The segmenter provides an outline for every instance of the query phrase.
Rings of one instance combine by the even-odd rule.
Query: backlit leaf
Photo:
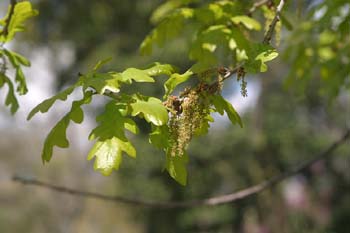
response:
[[[261,30],[261,26],[259,22],[252,18],[244,15],[239,15],[241,16],[236,16],[231,18],[231,21],[236,24],[238,24],[242,23],[247,29],[252,30]]]
[[[192,2],[196,2],[199,0],[169,0],[162,4],[152,13],[151,20],[152,23],[157,23],[161,21],[163,19],[171,12],[177,8],[188,4]]]
[[[93,129],[89,137],[90,140],[97,139],[103,141],[110,138],[115,137],[119,138],[123,140],[126,140],[125,134],[125,130],[126,126],[131,132],[137,132],[137,129],[134,129],[135,125],[132,120],[125,117],[122,113],[126,106],[121,104],[117,105],[116,101],[112,101],[105,105],[105,111],[100,115],[96,119],[99,124],[95,129]]]
[[[95,158],[94,169],[98,171],[107,176],[110,175],[113,170],[118,170],[120,165],[122,161],[122,151],[132,157],[136,157],[136,151],[132,144],[128,140],[124,141],[115,137],[101,141],[97,141],[89,153],[87,160]]]
[[[90,74],[83,76],[82,81],[83,79],[83,87],[85,91],[88,87],[90,87],[96,90],[99,94],[103,95],[106,91],[117,92],[121,91],[120,90],[120,81],[121,83],[123,79],[122,76],[118,73],[92,73],[94,74]]]
[[[267,66],[265,63],[272,60],[278,56],[277,52],[272,46],[264,44],[257,43],[255,44],[251,44],[250,48],[248,52],[249,60],[245,63],[245,67],[248,72],[256,73],[259,72],[266,72],[267,70]]]
[[[161,100],[158,99],[153,97],[148,97],[145,99],[135,98],[136,102],[131,104],[132,112],[132,116],[140,115],[144,117],[147,122],[150,122],[157,126],[160,126],[166,124],[168,120],[168,113]]]
[[[75,88],[75,86],[72,86],[60,92],[56,95],[44,101],[35,107],[29,114],[27,118],[27,120],[30,120],[34,115],[40,111],[42,113],[44,113],[48,111],[52,106],[55,102],[57,100],[61,100],[63,101],[67,99],[68,95],[70,95],[73,91]]]
[[[122,73],[120,74],[123,76],[123,80],[133,80],[136,82],[154,82],[154,79],[150,76],[147,70],[142,70],[134,68],[128,68]],[[152,69],[151,71],[148,71],[151,73],[152,73]]]
[[[13,14],[9,23],[7,34],[2,31],[0,34],[0,42],[6,42],[11,41],[16,33],[24,30],[24,22],[29,18],[38,15],[38,11],[33,9],[31,3],[28,1],[24,1],[22,2],[18,2],[15,6]],[[9,15],[10,7],[7,15],[3,21],[6,21],[9,17]]]
[[[194,73],[190,70],[189,70],[184,73],[185,74],[180,74],[176,73],[171,75],[169,79],[164,83],[165,93],[164,97],[162,98],[167,98],[170,94],[171,93],[173,92],[177,85],[178,85],[188,80],[193,74]]]
[[[156,62],[152,64],[151,67],[145,70],[143,71],[145,71],[147,75],[151,76],[155,77],[153,76],[164,75],[162,74],[170,76],[171,74],[175,72],[175,70],[173,66],[169,64],[161,64],[157,62]]]

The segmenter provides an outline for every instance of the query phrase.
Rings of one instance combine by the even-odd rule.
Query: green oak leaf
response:
[[[5,104],[6,106],[10,106],[10,110],[13,115],[17,110],[18,110],[19,106],[17,99],[15,95],[14,87],[12,82],[9,77],[2,73],[0,73],[0,88],[6,83],[8,86],[8,92],[5,100]]]
[[[223,115],[225,111],[232,124],[236,124],[237,122],[242,128],[243,126],[243,124],[241,119],[239,115],[233,107],[231,103],[230,103],[226,100],[220,95],[214,95],[210,97],[211,99],[211,101],[215,108],[217,112]]]
[[[21,68],[19,66],[16,70],[15,81],[18,83],[16,91],[20,94],[18,95],[23,95],[27,93],[28,91],[24,74]]]
[[[20,2],[17,2],[14,8],[14,12],[13,13],[7,29],[7,33],[3,33],[3,31],[0,32],[0,42],[7,42],[12,40],[16,33],[24,30],[24,26],[23,25],[26,20],[31,17],[38,15],[38,11],[32,8],[32,4],[28,1],[24,1]],[[10,11],[10,6],[7,14],[4,19],[1,20],[1,22],[5,22],[8,20]]]
[[[62,100],[62,101],[66,100],[68,96],[72,93],[75,88],[75,86],[72,86],[60,92],[56,95],[44,101],[35,107],[29,114],[27,118],[27,120],[30,120],[34,115],[40,111],[42,113],[44,113],[48,111],[52,106],[55,102],[57,100]]]
[[[188,156],[185,152],[183,155],[179,156],[173,156],[169,154],[171,153],[167,153],[166,158],[166,169],[171,177],[176,180],[180,184],[185,186],[187,183],[187,171],[186,166],[188,162]]]
[[[126,107],[126,104],[117,103],[114,101],[110,101],[105,107],[105,111],[100,115],[96,119],[99,124],[95,129],[93,129],[89,137],[90,141],[97,138],[102,141],[114,137],[116,137],[122,140],[127,140],[126,138],[124,129],[128,129],[131,132],[136,134],[138,131],[138,129],[135,122],[129,118],[125,117],[123,113]]]
[[[259,22],[252,18],[244,15],[240,15],[238,16],[232,17],[231,20],[234,24],[238,24],[242,23],[247,29],[252,30],[257,30],[257,31],[261,30],[261,26]]]
[[[185,74],[180,74],[176,73],[171,75],[169,79],[164,83],[165,93],[164,97],[163,98],[165,99],[173,92],[177,85],[178,85],[186,81],[193,75],[193,71],[191,70],[189,70],[184,73]]]
[[[69,142],[66,136],[66,131],[69,125],[71,120],[76,123],[80,124],[83,120],[84,116],[83,111],[81,108],[82,105],[90,103],[92,98],[93,93],[90,91],[84,93],[84,97],[81,100],[75,101],[72,104],[71,109],[53,128],[48,135],[45,140],[43,149],[42,154],[42,158],[43,162],[48,162],[52,158],[53,150],[54,146],[65,148],[69,147]]]
[[[31,65],[29,60],[20,54],[16,53],[17,52],[10,51],[6,49],[3,50],[4,53],[8,58],[12,65],[16,68],[20,66],[21,65],[29,67]]]
[[[145,69],[146,74],[150,76],[166,75],[170,76],[171,74],[175,72],[175,70],[173,66],[169,64],[163,64],[156,62],[152,64],[151,64],[150,68]]]
[[[85,90],[90,87],[94,89],[101,95],[102,95],[107,91],[115,92],[119,92],[120,90],[120,82],[122,82],[123,78],[119,73],[115,73],[111,72],[111,73],[91,73],[86,75],[81,78],[82,81],[83,79],[83,89]]]
[[[120,165],[122,161],[122,153],[123,151],[132,157],[136,157],[136,151],[132,144],[128,141],[122,140],[116,137],[112,137],[112,138],[101,141],[97,141],[89,153],[87,159],[90,160],[95,157],[94,168],[96,170],[107,176],[110,175],[113,169],[118,170]]]
[[[267,50],[263,52],[262,52],[256,56],[255,60],[259,60],[261,61],[260,72],[266,72],[267,70],[267,64],[266,66],[265,62],[270,61],[277,57],[278,55],[278,53],[273,49],[269,50]]]
[[[278,56],[277,52],[272,46],[264,44],[256,43],[258,44],[252,44],[250,49],[248,53],[250,58],[245,64],[245,68],[246,68],[248,72],[254,72],[252,73],[261,72],[266,72],[267,70],[267,66],[265,63],[274,59]]]
[[[124,124],[125,129],[126,129],[130,132],[134,134],[138,134],[139,132],[139,128],[138,128],[136,123],[131,119],[130,118],[126,118]]]
[[[28,90],[27,89],[26,81],[22,70],[21,65],[26,66],[30,66],[30,62],[26,58],[19,54],[12,51],[11,51],[4,49],[3,51],[4,53],[7,57],[12,65],[16,70],[16,73],[15,80],[18,84],[17,88],[17,92],[21,95],[22,95],[26,94]]]
[[[46,138],[44,142],[44,145],[41,157],[42,157],[43,162],[49,162],[52,157],[53,151],[53,147],[55,146],[63,148],[65,148],[69,147],[69,142],[66,136],[66,131],[69,125],[70,120],[69,116],[65,116],[52,128],[50,132]]]
[[[166,124],[168,120],[168,114],[167,110],[163,104],[162,105],[162,101],[156,98],[152,97],[147,97],[142,99],[137,97],[135,97],[136,102],[135,102],[131,104],[130,105],[132,109],[131,115],[133,116],[140,115],[144,117],[147,122],[151,122],[155,125],[160,126]]]
[[[133,80],[136,82],[154,82],[155,80],[149,75],[147,71],[134,68],[129,68],[120,74],[123,76],[123,80]]]

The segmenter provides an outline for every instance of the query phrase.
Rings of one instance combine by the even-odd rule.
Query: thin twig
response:
[[[281,0],[279,3],[278,7],[277,5],[275,16],[272,21],[270,25],[269,24],[269,28],[264,37],[263,42],[265,44],[269,44],[272,38],[273,33],[275,29],[276,25],[280,19],[280,15],[285,3],[285,0]]]
[[[320,160],[325,159],[329,156],[350,137],[350,129],[348,128],[342,137],[331,145],[324,151],[310,160],[301,163],[297,166],[281,174],[275,176],[258,184],[242,190],[225,195],[204,199],[185,201],[170,201],[166,202],[152,201],[148,201],[136,199],[132,199],[119,196],[112,196],[91,192],[78,190],[43,182],[35,179],[18,176],[13,177],[13,181],[28,185],[33,185],[49,189],[55,191],[65,193],[72,195],[109,201],[153,208],[167,209],[178,208],[189,208],[201,206],[215,206],[234,202],[238,200],[246,198],[278,184],[290,177],[301,172]]]

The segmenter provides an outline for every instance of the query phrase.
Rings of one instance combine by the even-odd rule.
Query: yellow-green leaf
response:
[[[171,75],[169,79],[164,83],[165,93],[164,97],[162,98],[167,98],[170,94],[176,87],[178,85],[188,80],[193,74],[194,73],[190,70],[189,70],[184,73],[185,74],[180,74],[176,73]]]
[[[24,30],[24,22],[29,18],[38,15],[38,11],[32,8],[32,4],[28,1],[22,1],[24,2],[19,2],[15,5],[13,13],[7,29],[7,33],[4,33],[4,30],[0,35],[0,42],[6,42],[11,41],[16,33]],[[9,15],[10,7],[7,15],[4,20],[6,21],[9,17]]]
[[[259,22],[252,18],[244,15],[239,15],[241,16],[236,16],[231,18],[231,21],[236,24],[238,24],[242,23],[247,29],[252,30],[261,30],[261,24]]]
[[[87,160],[95,158],[94,169],[100,172],[104,175],[110,175],[113,169],[118,170],[120,165],[122,161],[122,153],[123,151],[127,154],[132,157],[136,157],[136,151],[132,144],[128,141],[123,141],[118,138],[114,137],[103,141],[97,141],[89,153]]]
[[[131,104],[132,112],[132,116],[140,115],[144,117],[147,122],[151,122],[155,125],[160,126],[166,124],[168,120],[168,113],[166,109],[163,105],[161,100],[158,99],[153,97],[148,97],[150,98],[142,99],[136,98],[136,102]]]

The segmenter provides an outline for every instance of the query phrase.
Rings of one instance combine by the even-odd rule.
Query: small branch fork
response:
[[[279,3],[279,4],[276,9],[276,13],[274,18],[269,26],[269,28],[264,37],[263,42],[265,44],[269,44],[271,41],[273,33],[275,29],[276,25],[280,19],[281,12],[285,4],[285,1],[287,0],[281,0]]]
[[[285,4],[286,0],[281,0],[277,6],[275,16],[272,21],[267,32],[265,34],[262,43],[265,44],[270,44],[275,28],[277,24],[280,19],[280,15],[283,8]],[[224,67],[219,67],[218,69],[218,73],[222,75],[223,75],[223,81],[229,78],[234,74],[237,73],[242,76],[245,74],[243,65],[241,64],[235,67],[236,68],[231,69]],[[263,0],[256,2],[249,10],[247,14],[250,15],[258,8],[264,5],[269,5],[273,4],[272,0]],[[218,83],[216,82],[211,85],[215,85]]]
[[[231,203],[251,196],[257,194],[278,184],[290,177],[291,177],[307,169],[312,165],[321,160],[327,158],[341,145],[345,143],[348,138],[350,138],[350,127],[343,135],[343,136],[332,144],[324,151],[310,160],[303,162],[293,168],[262,182],[261,183],[242,190],[225,195],[202,199],[186,201],[170,201],[166,202],[152,201],[148,201],[136,199],[132,199],[119,196],[112,196],[69,188],[40,181],[35,179],[18,176],[13,176],[13,181],[21,183],[24,185],[30,185],[37,186],[59,192],[87,198],[93,198],[105,201],[109,201],[119,203],[129,204],[137,206],[162,209],[187,208],[192,208],[202,206],[216,206]]]

